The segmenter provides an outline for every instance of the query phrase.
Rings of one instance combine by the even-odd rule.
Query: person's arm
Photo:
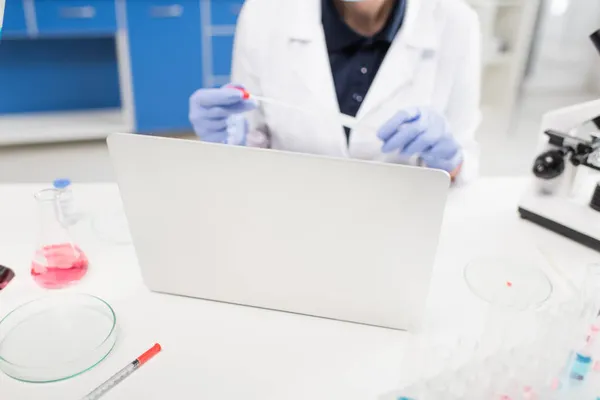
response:
[[[475,133],[481,122],[480,100],[481,96],[481,71],[482,67],[481,52],[481,37],[478,17],[475,12],[465,7],[460,23],[456,21],[451,28],[457,30],[452,39],[454,43],[453,48],[462,52],[458,56],[456,65],[455,78],[445,113],[450,129],[463,151],[463,162],[453,174],[457,183],[467,182],[477,177],[479,170],[479,161],[480,153],[478,144],[475,139]]]
[[[441,6],[446,7],[447,18],[440,50],[441,81],[448,83],[448,96],[445,109],[439,110],[432,107],[409,107],[401,110],[379,129],[378,134],[383,143],[382,152],[387,153],[397,152],[408,158],[418,155],[421,163],[427,167],[444,170],[449,173],[454,183],[468,182],[477,176],[479,164],[479,148],[474,136],[481,119],[479,104],[481,83],[480,36],[478,16],[460,0],[448,0]]]
[[[241,84],[250,93],[256,95],[262,95],[259,74],[262,69],[260,64],[264,59],[265,48],[268,44],[268,39],[265,34],[265,18],[259,15],[262,0],[247,0],[242,8],[237,24],[234,45],[232,68],[232,77],[231,81],[235,84]],[[247,146],[270,148],[270,137],[262,108],[259,104],[258,109],[246,115],[248,120],[249,129],[246,141]]]

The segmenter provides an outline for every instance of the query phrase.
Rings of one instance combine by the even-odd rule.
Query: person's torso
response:
[[[377,130],[396,113],[404,108],[416,106],[430,106],[443,112],[447,105],[452,87],[454,62],[451,51],[440,46],[444,33],[443,25],[444,15],[435,10],[425,10],[426,5],[435,5],[438,0],[420,0],[423,4],[420,10],[411,9],[411,3],[417,0],[408,0],[406,21],[387,51],[379,68],[357,110],[358,127],[351,131],[348,141],[337,116],[340,111],[340,103],[320,17],[320,0],[290,0],[289,4],[302,1],[304,16],[296,16],[302,24],[302,18],[310,18],[310,24],[297,30],[298,26],[288,28],[284,22],[277,24],[282,33],[270,35],[259,76],[262,94],[307,111],[303,112],[274,105],[264,105],[264,114],[271,138],[271,146],[276,149],[373,160],[391,161],[381,153],[381,143],[376,135]]]

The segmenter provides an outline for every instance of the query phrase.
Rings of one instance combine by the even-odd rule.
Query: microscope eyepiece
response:
[[[566,151],[557,149],[548,151],[538,156],[534,163],[533,172],[536,177],[541,179],[548,180],[556,178],[560,176],[564,172],[566,165],[565,159],[566,155]]]

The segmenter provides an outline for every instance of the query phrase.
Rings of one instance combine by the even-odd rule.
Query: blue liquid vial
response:
[[[592,364],[592,360],[590,356],[583,355],[579,353],[577,353],[571,369],[570,375],[569,375],[571,379],[577,382],[583,382],[590,371]]]

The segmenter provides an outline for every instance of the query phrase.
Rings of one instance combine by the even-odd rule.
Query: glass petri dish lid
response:
[[[20,306],[9,313],[0,322],[0,369],[9,376],[21,381],[38,383],[59,381],[76,376],[91,369],[101,362],[111,351],[117,339],[116,316],[111,306],[102,299],[90,295],[69,293],[65,294],[61,293],[43,297]]]
[[[541,269],[527,261],[491,257],[475,259],[464,268],[464,278],[469,288],[477,297],[494,306],[518,310],[525,310],[537,308],[546,302],[552,294],[553,287],[548,277]]]

